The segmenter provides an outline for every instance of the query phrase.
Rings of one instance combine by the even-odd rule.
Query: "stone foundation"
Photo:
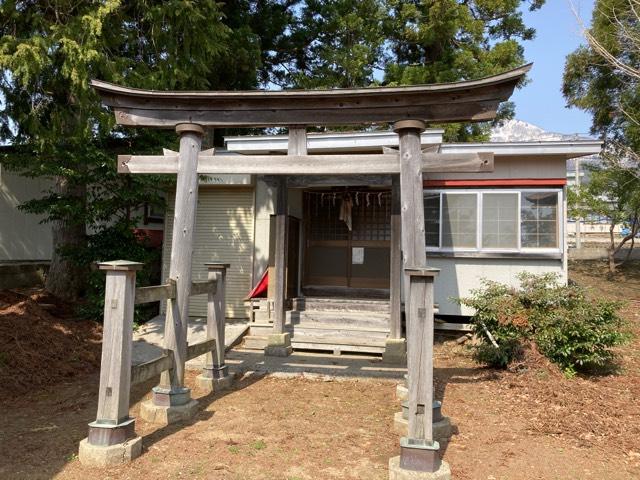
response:
[[[449,417],[444,416],[438,421],[433,423],[433,439],[442,444],[446,444],[449,440],[453,433],[453,426]],[[394,431],[401,436],[408,436],[408,420],[403,417],[403,412],[396,412],[394,415]]]
[[[142,437],[135,437],[120,443],[107,446],[98,446],[90,444],[86,438],[79,443],[79,460],[84,466],[103,467],[114,466],[129,462],[141,455],[142,451]]]
[[[280,334],[270,334],[268,337],[267,345],[264,350],[265,357],[266,356],[285,357],[290,356],[293,350],[291,344],[290,337],[290,333],[284,333]]]
[[[408,400],[408,388],[403,384],[398,384],[396,388],[396,398],[401,402],[409,401]]]
[[[234,378],[233,375],[229,375],[219,378],[214,378],[208,377],[204,375],[200,375],[196,377],[196,388],[200,391],[204,392],[211,393],[218,391],[222,391],[228,389],[232,386]]]
[[[402,338],[400,339],[395,339],[387,338],[385,342],[385,350],[383,354],[383,362],[393,364],[405,365],[407,360],[406,344],[406,340]]]
[[[434,472],[425,472],[402,469],[400,466],[400,455],[389,459],[389,480],[451,480],[451,472],[449,466],[446,462],[442,461],[438,470]]]
[[[151,399],[142,403],[140,409],[140,417],[147,422],[158,425],[167,425],[191,419],[197,413],[198,403],[196,400],[191,400],[182,405],[156,405]]]

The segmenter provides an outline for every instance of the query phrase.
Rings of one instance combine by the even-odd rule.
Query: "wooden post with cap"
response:
[[[141,263],[120,260],[97,264],[99,269],[106,272],[102,351],[97,413],[96,420],[89,424],[89,436],[80,443],[79,458],[84,465],[107,466],[127,462],[140,455],[142,447],[141,438],[135,435],[135,419],[129,417],[131,374],[132,344],[136,271],[143,267]]]
[[[231,385],[233,377],[229,374],[228,367],[225,363],[225,312],[226,308],[225,295],[227,270],[231,265],[227,263],[205,263],[208,270],[208,280],[216,280],[215,292],[211,291],[208,295],[207,312],[207,339],[215,339],[215,352],[209,352],[206,356],[206,362],[201,374],[196,379],[199,389],[211,392],[217,390],[226,389]]]

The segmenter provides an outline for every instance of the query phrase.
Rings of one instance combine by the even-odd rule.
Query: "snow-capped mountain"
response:
[[[521,120],[513,119],[505,121],[502,125],[497,127],[492,130],[491,137],[491,142],[515,142],[538,141],[564,141],[581,139],[586,137],[576,134],[565,134],[554,132],[548,132],[537,126]]]
[[[492,130],[490,140],[493,142],[526,142],[549,141],[574,141],[589,138],[585,136],[577,134],[563,134],[555,132],[548,132],[539,127],[524,121],[513,119],[505,122]],[[601,162],[599,155],[593,155],[585,157],[581,157],[582,164],[596,164]],[[567,168],[570,173],[575,170],[575,159],[569,159],[567,162]]]

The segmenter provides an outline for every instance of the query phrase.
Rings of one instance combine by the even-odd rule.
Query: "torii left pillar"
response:
[[[192,276],[192,262],[199,180],[197,171],[198,159],[201,148],[204,131],[201,126],[194,124],[178,124],[176,130],[180,137],[179,162],[176,185],[176,189],[169,278],[176,282],[176,298],[167,300],[164,339],[164,348],[174,354],[174,369],[161,373],[160,384],[153,388],[152,399],[141,404],[140,417],[149,422],[164,425],[191,418],[196,413],[198,402],[192,399],[190,390],[185,387],[185,366],[187,353],[188,310]]]

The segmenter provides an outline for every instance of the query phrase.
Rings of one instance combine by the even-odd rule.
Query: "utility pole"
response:
[[[581,249],[581,219],[579,215],[575,221],[575,243],[576,249]],[[579,192],[581,183],[580,174],[580,159],[576,157],[575,162],[575,185],[577,192]]]

